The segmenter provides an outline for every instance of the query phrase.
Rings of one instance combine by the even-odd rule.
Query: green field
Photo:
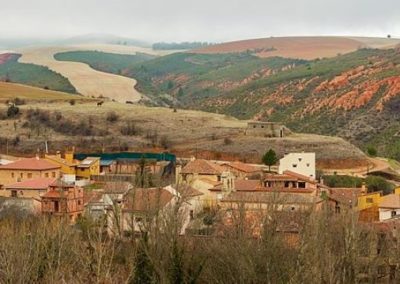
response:
[[[76,93],[76,89],[74,87],[69,81],[68,79],[46,67],[32,64],[21,63],[17,62],[20,56],[19,54],[15,54],[8,61],[0,65],[0,81],[4,81],[22,84],[41,88],[69,93]]]

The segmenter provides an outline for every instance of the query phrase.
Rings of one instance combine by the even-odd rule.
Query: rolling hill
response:
[[[80,100],[84,98],[78,95],[70,94],[62,92],[47,90],[39,88],[18,84],[12,83],[0,82],[0,101],[3,102],[10,100],[13,100],[17,98],[24,100],[26,102],[31,102],[54,101],[65,101],[73,99],[76,100]]]
[[[355,51],[361,48],[391,48],[400,43],[399,39],[375,38],[353,37],[272,37],[270,38],[243,40],[212,45],[192,51],[196,53],[205,54],[232,53],[249,52],[260,57],[271,57],[278,56],[288,58],[294,58],[311,60],[319,58],[334,57],[339,54],[343,54]]]
[[[76,89],[71,84],[68,79],[46,67],[40,65],[20,63],[18,60],[21,56],[20,54],[10,53],[0,54],[0,81],[5,81],[23,84],[58,91],[72,93],[76,93]]]
[[[311,60],[300,60],[277,57],[260,58],[248,52],[216,54],[178,53],[165,56],[139,63],[133,63],[119,74],[138,79],[137,89],[152,97],[154,103],[228,114],[240,118],[282,121],[295,131],[328,135],[338,135],[347,139],[364,149],[377,146],[379,154],[400,159],[400,144],[398,137],[400,130],[399,114],[400,74],[400,51],[396,49],[359,49],[359,50],[332,58]],[[109,60],[108,64],[100,57],[98,61],[90,63],[105,72],[111,72],[117,67]],[[69,58],[74,61],[80,58]]]

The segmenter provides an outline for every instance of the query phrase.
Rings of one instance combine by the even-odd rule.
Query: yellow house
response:
[[[372,207],[378,206],[382,195],[382,192],[380,191],[376,192],[375,192],[363,194],[358,197],[358,203],[357,207],[359,210],[363,210],[368,209]]]
[[[395,188],[395,190],[394,194],[399,195],[400,195],[400,187],[396,187],[398,188]]]
[[[73,157],[73,152],[67,152],[65,153],[65,157],[63,159],[60,152],[56,152],[58,153],[55,155],[45,155],[45,159],[59,166],[60,166],[61,171],[63,174],[70,175],[76,175],[76,168],[78,164],[79,163],[75,161]]]
[[[100,158],[96,157],[88,157],[82,161],[77,165],[76,170],[76,176],[79,178],[89,179],[93,175],[99,175],[100,173]]]
[[[90,179],[90,176],[95,175],[100,175],[100,158],[96,157],[87,157],[84,161],[79,161],[74,159],[74,150],[65,152],[64,159],[58,151],[56,155],[46,155],[45,158],[50,162],[60,167],[61,171],[64,175],[72,175],[79,179]]]

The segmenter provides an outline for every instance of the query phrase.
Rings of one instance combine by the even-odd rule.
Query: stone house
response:
[[[23,159],[4,165],[0,165],[0,184],[3,186],[9,185],[18,182],[22,182],[30,179],[39,178],[60,178],[60,166],[52,163],[44,159],[37,157],[34,158],[29,158]]]

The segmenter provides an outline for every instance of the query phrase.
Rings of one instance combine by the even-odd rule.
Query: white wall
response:
[[[400,208],[396,209],[389,209],[379,208],[379,220],[382,221],[387,220],[392,218],[392,211],[396,211],[396,216],[400,216]]]
[[[316,157],[315,153],[289,153],[283,157],[280,161],[279,166],[279,174],[281,174],[287,170],[309,177],[316,178]]]

